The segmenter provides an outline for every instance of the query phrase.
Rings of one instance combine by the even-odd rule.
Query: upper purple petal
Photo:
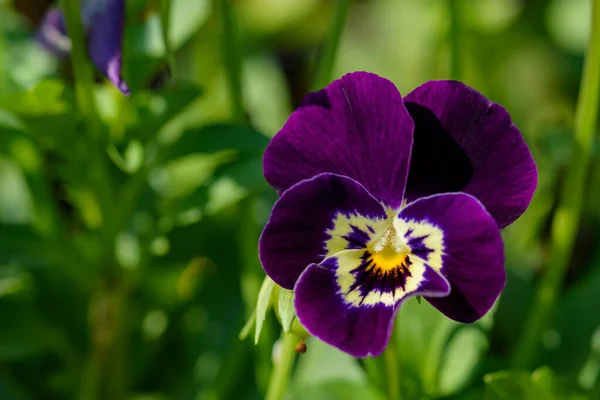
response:
[[[415,123],[415,136],[406,195],[409,201],[432,194],[459,191],[468,193],[480,200],[494,218],[500,228],[507,226],[520,216],[528,207],[537,185],[537,170],[530,151],[517,127],[513,124],[507,111],[499,105],[491,102],[481,94],[464,84],[456,81],[431,81],[422,85],[405,97],[405,104]]]
[[[301,107],[292,114],[284,126],[275,136],[265,151],[263,164],[266,181],[281,193],[298,182],[324,172],[330,172],[350,177],[365,186],[372,195],[392,208],[399,208],[403,198],[413,137],[413,122],[405,107],[400,94],[392,82],[371,73],[357,72],[346,75],[323,90],[309,95]]]
[[[298,183],[283,193],[281,197],[276,203],[259,241],[259,255],[262,265],[268,276],[281,286],[292,290],[301,272],[310,264],[321,262],[328,254],[328,246],[335,245],[331,240],[342,240],[342,245],[336,249],[341,250],[355,243],[368,240],[369,235],[375,234],[373,226],[365,227],[364,220],[372,221],[385,220],[386,213],[382,205],[368,193],[364,187],[352,179],[332,174],[325,173]],[[338,216],[348,216],[361,220],[362,226],[349,225],[339,238],[333,231]]]
[[[435,238],[423,238],[420,243],[408,243],[416,254],[427,261],[430,266],[437,268],[450,281],[451,291],[449,296],[442,298],[426,298],[429,302],[447,316],[457,321],[467,323],[481,318],[491,308],[503,289],[505,280],[503,245],[499,229],[495,221],[477,199],[464,193],[435,195],[417,200],[403,209],[397,217],[399,223],[405,225],[405,229],[413,231],[412,235],[417,237],[430,233],[424,227],[430,227],[434,233],[437,229],[441,233]]]
[[[125,16],[125,0],[105,0],[103,1],[87,2],[84,14],[84,22],[90,21],[86,26],[88,45],[88,53],[90,58],[94,64],[119,90],[125,94],[129,94],[130,91],[122,76],[122,51],[124,38]]]

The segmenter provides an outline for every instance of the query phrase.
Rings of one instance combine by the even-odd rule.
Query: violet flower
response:
[[[505,109],[460,82],[436,81],[425,83],[403,99],[394,84],[371,73],[358,72],[347,75],[320,91],[309,95],[267,147],[263,163],[266,180],[281,194],[264,229],[259,245],[260,258],[267,275],[283,288],[294,289],[297,316],[309,333],[356,357],[381,354],[392,332],[394,318],[402,302],[412,296],[422,296],[449,318],[466,324],[479,319],[491,308],[505,285],[503,245],[499,230],[522,214],[530,202],[537,183],[537,171],[529,150]]]
[[[125,0],[88,0],[83,2],[82,13],[82,21],[86,37],[88,55],[93,64],[123,93],[127,95],[131,91],[122,76],[122,52],[124,36],[125,14]],[[66,23],[62,11],[58,8],[51,8],[47,13],[40,26],[37,37],[42,45],[57,56],[65,56],[70,52],[71,42],[67,34]]]

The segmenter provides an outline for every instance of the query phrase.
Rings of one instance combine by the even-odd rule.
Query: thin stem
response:
[[[222,21],[223,37],[222,48],[227,76],[229,82],[231,99],[233,110],[233,119],[239,123],[244,123],[246,119],[243,103],[242,82],[242,59],[240,38],[236,21],[236,17],[231,0],[219,0]]]
[[[460,80],[462,76],[461,53],[462,20],[462,13],[461,0],[448,0],[447,3],[449,8],[450,18],[450,38],[451,60],[451,67],[450,78],[456,80]]]
[[[575,117],[575,125],[574,129],[575,143],[572,160],[561,192],[557,209],[553,217],[547,266],[545,275],[541,282],[522,336],[513,358],[514,367],[527,368],[533,363],[543,334],[550,324],[557,298],[561,291],[561,285],[570,259],[572,255],[580,221],[585,191],[586,179],[591,159],[598,112],[600,81],[600,0],[593,0],[591,13],[592,25],[588,49],[584,67]]]
[[[396,337],[395,333],[391,337],[386,349],[383,354],[385,367],[387,400],[400,400],[401,396],[400,391],[400,385],[399,381],[400,375],[398,353],[397,355]],[[394,332],[397,332],[396,328]]]
[[[340,41],[347,18],[350,0],[337,0],[337,5],[335,9],[333,24],[328,38],[325,43],[318,62],[311,88],[312,92],[318,90],[329,84],[332,78],[332,74]]]
[[[280,356],[278,361],[274,364],[267,390],[265,400],[278,400],[282,399],[285,393],[290,377],[296,354],[295,349],[299,339],[296,335],[289,333],[287,334],[282,334],[282,343]]]
[[[172,51],[169,32],[170,32],[171,8],[172,0],[160,0],[160,8],[161,26],[162,38],[164,43],[165,49],[165,60],[168,65],[170,69],[170,74],[173,75],[175,66],[174,63],[174,59]]]
[[[85,39],[84,29],[81,21],[81,9],[79,0],[62,0],[61,3],[67,25],[67,29],[71,42],[71,61],[75,84],[76,100],[81,113],[88,118],[95,119],[97,114],[93,94],[93,70],[88,61]]]

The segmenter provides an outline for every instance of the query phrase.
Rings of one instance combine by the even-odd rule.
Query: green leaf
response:
[[[438,392],[446,395],[455,393],[465,388],[468,384],[475,376],[478,365],[488,347],[488,342],[485,331],[478,325],[475,324],[471,325],[458,325],[450,335],[447,340],[442,359],[439,374],[439,383]]]
[[[569,392],[565,387],[561,386],[553,372],[547,367],[542,367],[530,374],[525,371],[516,370],[495,372],[484,376],[485,386],[485,400],[535,400],[542,399],[546,400],[581,399],[585,399],[582,395],[574,391]]]
[[[135,111],[135,123],[131,126],[127,128],[126,136],[131,139],[137,139],[145,141],[155,136],[158,131],[168,122],[181,113],[188,106],[202,95],[202,91],[200,87],[189,85],[179,85],[181,86],[170,87],[158,93],[141,92],[131,97]]]
[[[340,380],[334,381],[327,381],[320,384],[294,388],[285,396],[286,400],[346,400],[350,399],[371,400],[385,400],[384,396],[376,390],[368,385],[350,381]]]
[[[244,340],[249,334],[251,330],[255,325],[256,321],[256,310],[255,308],[250,316],[238,336],[240,340]]]
[[[284,333],[288,333],[296,316],[294,304],[294,292],[280,287],[278,291],[279,292],[278,299],[278,313]]]
[[[258,295],[256,311],[256,319],[255,340],[255,344],[257,344],[259,340],[260,335],[266,316],[266,314],[271,304],[271,296],[272,292],[275,287],[275,283],[267,276],[266,276],[262,284]]]
[[[297,368],[294,374],[292,385],[295,388],[306,388],[316,386],[333,381],[343,381],[363,385],[367,385],[368,378],[356,359],[349,355],[315,338],[309,338],[306,340],[307,352],[299,358]],[[294,392],[300,393],[300,389]]]
[[[137,20],[128,21],[128,29],[126,30],[125,47],[132,50],[124,53],[126,59],[124,63],[125,69],[125,78],[133,89],[147,85],[163,62],[166,52],[166,48],[161,27],[160,15],[156,12],[152,12],[141,22]],[[191,2],[187,0],[171,0],[168,28],[169,45],[172,52],[177,50],[187,43],[210,16],[211,3],[209,0],[199,0]]]
[[[502,371],[490,374],[489,374],[484,377],[484,381],[486,385],[485,396],[485,400],[512,400],[517,399],[526,400],[531,399],[535,392],[532,385],[529,373],[522,371]]]
[[[218,124],[185,131],[179,139],[175,143],[170,146],[166,147],[161,157],[164,160],[170,160],[191,154],[198,153],[209,153],[227,150],[235,150],[238,154],[255,155],[261,155],[269,142],[268,138],[250,126],[229,124]]]
[[[18,92],[2,95],[0,97],[0,108],[18,114],[32,116],[38,115],[59,114],[63,113],[69,109],[70,105],[65,96],[65,88],[64,83],[59,80],[54,79],[42,81],[31,89],[25,92]]]

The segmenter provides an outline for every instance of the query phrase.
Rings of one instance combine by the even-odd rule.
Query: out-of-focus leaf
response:
[[[442,394],[449,395],[465,387],[471,379],[487,345],[487,341],[482,329],[469,327],[466,332],[460,333],[465,326],[450,320],[427,302],[420,303],[412,299],[403,304],[396,324],[399,352],[402,356],[403,386],[409,397],[429,396]],[[482,324],[487,328],[492,312],[477,324]],[[480,331],[471,334],[471,329]]]
[[[547,367],[542,367],[531,373],[518,370],[497,372],[489,374],[484,377],[485,385],[485,400],[537,400],[541,399],[548,400],[581,399],[586,399],[586,397],[576,391],[570,391],[561,384],[551,370]]]
[[[70,108],[69,104],[65,99],[65,87],[63,81],[54,80],[46,80],[41,82],[28,91],[0,95],[0,108],[22,115],[28,115],[61,114]]]
[[[361,384],[357,382],[340,380],[334,381],[325,381],[317,385],[312,385],[305,387],[298,387],[291,390],[285,397],[286,400],[349,400],[354,399],[359,400],[385,400],[385,397],[375,389],[366,384]]]
[[[0,398],[4,400],[31,400],[34,398],[28,394],[25,388],[26,385],[22,385],[17,381],[11,377],[8,373],[0,373]]]
[[[256,316],[255,339],[255,344],[257,344],[259,340],[261,331],[266,317],[267,311],[269,310],[271,303],[271,295],[275,287],[275,283],[267,276],[266,276],[261,286],[258,296],[256,310]]]
[[[349,382],[362,385],[367,385],[367,377],[355,358],[329,345],[314,338],[309,338],[306,340],[307,352],[299,357],[298,366],[293,378],[292,386],[296,389],[294,392],[300,394],[300,388],[315,387],[328,382],[341,381]]]
[[[132,50],[125,53],[126,61],[124,64],[126,69],[125,76],[132,89],[139,88],[149,83],[152,75],[158,73],[158,69],[161,65],[166,51],[161,29],[160,15],[153,10],[149,15],[146,15],[143,21],[130,21],[126,32],[125,47]],[[186,0],[172,0],[171,5],[168,37],[171,51],[176,51],[189,41],[210,15],[211,2],[207,0],[190,1]]]
[[[277,305],[278,313],[284,333],[288,333],[296,316],[294,304],[294,292],[280,287],[278,291],[278,298]]]
[[[588,276],[572,285],[560,302],[558,306],[555,329],[547,334],[556,337],[554,346],[546,341],[546,345],[540,361],[548,365],[554,370],[560,373],[579,370],[583,367],[590,353],[592,344],[592,336],[600,327],[600,315],[588,312],[590,304],[600,304],[600,269],[594,268],[589,272]],[[591,265],[597,265],[600,254],[598,254]]]
[[[268,187],[263,176],[260,156],[247,156],[230,162],[225,158],[222,165],[215,165],[213,177],[199,187],[192,193],[182,198],[178,198],[165,205],[164,211],[166,215],[179,216],[195,213],[200,217],[214,215],[234,205],[252,193],[263,193]]]
[[[36,354],[47,349],[50,342],[50,338],[48,328],[42,321],[41,317],[31,303],[27,301],[17,301],[4,298],[0,303],[0,323],[3,329],[0,329],[0,361],[18,360]]]
[[[239,337],[240,340],[244,340],[249,334],[256,323],[256,310],[253,310],[252,314],[250,316],[244,326],[240,332]]]
[[[512,400],[516,399],[527,400],[539,399],[535,397],[537,391],[531,380],[530,373],[523,371],[503,371],[486,375],[484,379],[486,385],[485,396],[485,400]]]
[[[439,373],[439,393],[444,394],[452,394],[464,389],[475,376],[476,368],[488,346],[488,341],[485,332],[477,325],[461,325],[454,328],[456,329],[449,338],[445,349]]]
[[[144,142],[150,138],[155,136],[164,125],[175,117],[194,101],[202,94],[202,90],[196,86],[188,85],[179,85],[181,86],[169,87],[158,93],[152,92],[141,92],[132,96],[132,101],[135,112],[127,128],[126,136],[134,139],[138,139]]]
[[[267,137],[249,126],[225,124],[218,124],[185,131],[181,137],[173,144],[165,149],[161,158],[165,160],[170,160],[194,153],[209,153],[227,150],[234,150],[240,154],[253,155],[261,155],[270,140]]]

